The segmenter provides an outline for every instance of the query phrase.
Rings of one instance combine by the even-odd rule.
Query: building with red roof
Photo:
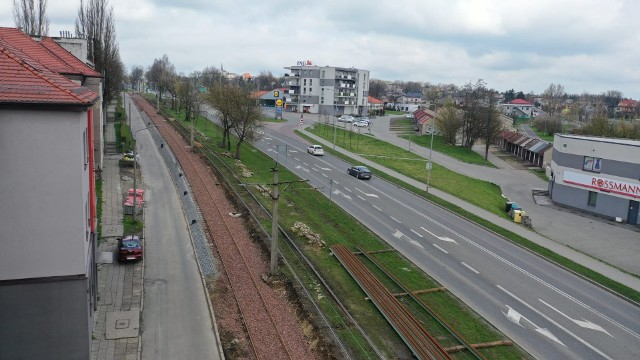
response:
[[[616,107],[615,110],[616,115],[619,116],[632,118],[636,117],[639,113],[638,102],[637,100],[627,99],[622,99]]]
[[[94,107],[101,97],[82,83],[89,78],[99,79],[98,75],[69,58],[47,39],[42,44],[16,29],[0,28],[0,165],[2,197],[0,204],[0,308],[2,347],[0,358],[48,358],[89,359],[97,290],[95,252],[97,226],[94,145]]]
[[[533,104],[525,100],[521,99],[515,99],[505,104],[501,104],[502,112],[508,116],[519,117],[524,117],[529,118],[534,116],[535,109]]]

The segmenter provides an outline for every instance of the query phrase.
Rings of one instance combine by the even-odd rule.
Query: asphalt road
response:
[[[157,148],[147,130],[140,130],[136,135],[147,203],[145,210],[145,262],[144,285],[144,305],[141,329],[142,333],[142,359],[218,359],[215,338],[203,287],[197,266],[187,224],[173,182]],[[131,107],[133,131],[143,129],[145,125],[132,102]]]
[[[269,124],[257,146],[285,166],[310,182],[314,186],[321,188],[323,193],[410,259],[536,358],[543,359],[640,359],[640,310],[636,306],[549,262],[455,215],[376,177],[368,181],[358,180],[346,174],[348,164],[329,155],[315,157],[306,153],[308,144],[289,136],[298,122]],[[277,145],[288,144],[288,154],[277,153]]]

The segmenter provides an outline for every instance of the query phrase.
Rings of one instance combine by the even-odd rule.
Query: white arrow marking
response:
[[[479,272],[469,265],[464,262],[461,262],[463,266],[467,267],[470,270],[476,274],[479,274]]]
[[[441,251],[446,254],[448,254],[448,252],[436,244],[434,244],[432,245]]]
[[[372,207],[373,207],[379,211],[382,211],[382,209],[375,205],[372,205]]]
[[[520,322],[521,319],[523,319],[531,324],[535,329],[535,331],[562,345],[566,347],[561,341],[546,328],[541,328],[530,320],[519,313],[508,305],[504,305],[508,308],[508,312],[506,314],[503,312],[504,315],[511,321],[522,327],[524,327]]]
[[[410,240],[410,244],[411,242],[412,244],[417,246],[421,248],[424,248],[420,243],[414,240]]]
[[[296,153],[299,151],[295,150],[289,150],[290,153]]]
[[[398,230],[396,229],[395,233],[392,235],[397,238],[402,238],[400,237],[404,236],[404,234]]]
[[[373,197],[377,198],[379,197],[375,194],[369,193],[367,193],[358,188],[356,188],[356,190],[365,195],[369,197]]]
[[[611,337],[615,338],[603,328],[601,326],[586,320],[585,319],[581,320],[574,319],[563,313],[551,305],[547,303],[541,299],[539,299],[539,301],[546,305],[561,315],[575,323],[581,327],[597,331],[600,331],[605,333]]]
[[[541,334],[562,345],[566,347],[566,345],[561,342],[556,336],[551,333],[548,329],[544,328],[537,328],[535,331]]]
[[[423,235],[422,235],[416,231],[412,229],[410,229],[411,233],[412,231],[413,233],[421,238],[423,238]]]
[[[443,241],[448,242],[452,242],[457,244],[457,242],[453,239],[446,237],[444,237],[438,236],[428,230],[423,227],[420,228],[425,231],[431,235]]]
[[[507,294],[545,319],[571,336],[603,357],[610,360],[614,360],[608,356],[598,349],[573,333],[552,319],[536,309],[532,306],[522,300],[499,285],[495,285],[500,289]]]

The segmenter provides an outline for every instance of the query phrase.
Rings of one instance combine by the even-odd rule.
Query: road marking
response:
[[[358,195],[356,196],[363,201],[366,201],[365,198],[362,197]]]
[[[443,241],[448,242],[452,242],[457,244],[457,242],[453,239],[447,237],[443,237],[436,235],[430,231],[426,229],[423,227],[421,227],[421,229],[433,236]]]
[[[318,172],[319,170],[315,168],[312,168],[313,171]]]
[[[300,159],[296,157],[293,158],[297,161],[300,161]]]
[[[306,172],[308,172],[310,171],[306,168],[301,166],[302,165],[298,165],[294,168],[297,169],[301,169]]]
[[[367,193],[362,190],[358,188],[356,188],[356,190],[369,197],[373,197],[377,198],[379,197],[375,194],[371,193]]]
[[[352,190],[349,190],[351,189],[345,187],[344,189],[349,192],[352,192]]]
[[[340,183],[334,180],[333,183],[337,185],[340,185]],[[347,190],[349,189],[344,188]]]
[[[331,171],[331,169],[329,168],[325,168],[318,166],[320,165],[315,164],[313,165],[324,171]]]
[[[587,328],[592,330],[604,332],[605,333],[611,337],[615,338],[603,328],[601,326],[589,321],[585,320],[586,319],[581,320],[577,320],[570,317],[546,302],[541,299],[538,299],[538,300],[552,309],[564,317],[570,320],[580,326],[584,328]]]
[[[410,243],[423,249],[425,248],[418,242],[414,240],[410,239],[409,241]]]
[[[305,166],[310,166],[305,162],[303,162],[304,167]]]
[[[292,149],[288,151],[291,153],[296,153],[299,151]]]
[[[372,205],[372,207],[373,207],[379,211],[383,212],[382,211],[382,209],[375,205]]]
[[[402,222],[392,216],[390,216],[391,219],[400,224],[402,223]]]
[[[412,229],[410,229],[411,233],[412,231],[413,233],[421,238],[423,238],[423,235],[422,235],[416,231]]]
[[[461,262],[462,264],[463,265],[476,274],[479,274],[479,272],[469,265],[464,262]]]
[[[435,247],[441,251],[446,254],[448,254],[448,252],[436,244],[431,244]]]
[[[535,331],[548,338],[560,344],[565,347],[567,346],[562,342],[546,328],[541,328],[532,321],[527,318],[512,308],[508,305],[504,305],[509,309],[507,313],[503,313],[509,320],[522,327],[525,328],[519,321],[524,320],[529,323],[533,326]]]
[[[393,236],[397,238],[400,238],[405,235],[403,233],[396,229],[393,235]]]
[[[333,194],[338,195],[340,195],[349,200],[353,199],[349,195],[342,193],[339,189],[338,191],[337,189],[333,191]]]
[[[322,173],[321,175],[327,178],[329,177],[326,175],[327,174]]]
[[[552,319],[536,309],[532,306],[522,300],[499,285],[495,285],[500,289],[508,295],[510,296],[551,323],[557,327],[564,331],[575,339],[591,349],[598,354],[607,359],[614,360],[608,356],[598,349],[584,340],[573,333]]]

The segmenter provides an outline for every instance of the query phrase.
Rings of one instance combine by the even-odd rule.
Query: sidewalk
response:
[[[566,209],[551,205],[537,205],[531,194],[531,188],[546,188],[546,183],[527,170],[517,170],[501,160],[498,169],[472,165],[464,163],[433,151],[433,161],[450,169],[468,176],[496,183],[501,186],[505,196],[521,205],[532,216],[534,232],[511,221],[477,207],[451,195],[430,187],[430,193],[515,233],[635,290],[640,291],[640,279],[619,270],[618,268],[640,275],[640,264],[637,260],[640,253],[640,232],[625,226],[617,226],[610,224],[605,220],[581,214],[576,214]],[[408,148],[408,141],[397,137],[389,131],[389,117],[376,118],[370,132],[377,138],[403,148]],[[418,188],[425,188],[425,184],[383,167],[367,159],[336,146],[336,150],[346,154],[358,162],[384,172]],[[425,158],[429,158],[429,149],[411,143],[411,151]],[[308,132],[304,134],[327,147],[333,147],[332,143],[324,140]],[[310,125],[311,121],[304,125]]]
[[[128,186],[127,181],[121,179],[119,164],[120,155],[106,155],[104,161],[102,176],[103,181],[102,232],[96,252],[98,276],[98,293],[97,310],[94,316],[94,324],[91,360],[132,360],[139,359],[140,341],[140,314],[142,309],[143,289],[143,262],[127,264],[119,264],[115,257],[117,245],[117,237],[123,236],[123,185]],[[106,123],[106,143],[115,143],[114,123]]]

